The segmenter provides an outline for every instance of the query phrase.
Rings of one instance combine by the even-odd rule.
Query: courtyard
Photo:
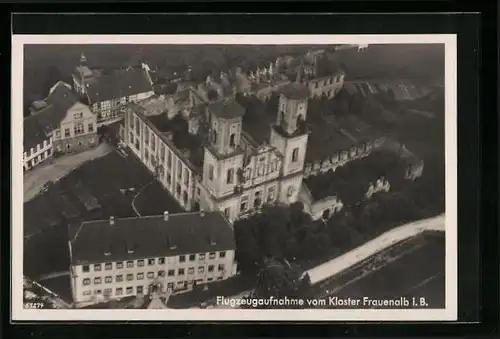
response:
[[[150,215],[161,214],[167,210],[171,213],[176,213],[184,211],[178,204],[145,167],[131,154],[123,155],[114,151],[101,158],[89,161],[85,163],[49,187],[47,191],[24,204],[24,271],[27,276],[33,279],[51,273],[69,270],[68,245],[68,225],[88,220],[101,220],[114,216],[115,218],[132,217],[139,215]],[[134,200],[139,192],[140,196]]]

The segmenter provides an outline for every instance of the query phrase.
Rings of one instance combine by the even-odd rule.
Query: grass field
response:
[[[355,267],[322,284],[317,296],[336,296],[340,298],[361,298],[366,297],[383,299],[403,296],[420,298],[425,296],[430,308],[445,308],[445,247],[443,235],[425,234],[418,237],[397,245],[380,254],[366,260]]]
[[[24,204],[24,232],[25,236],[24,261],[24,269],[27,276],[34,278],[40,275],[69,269],[68,248],[68,223],[78,223],[85,220],[95,220],[106,219],[113,215],[118,218],[136,216],[131,204],[135,194],[142,187],[149,184],[148,191],[142,193],[136,204],[138,211],[143,215],[142,209],[149,215],[162,214],[166,209],[172,213],[182,212],[182,208],[177,203],[159,183],[153,180],[151,173],[132,155],[124,158],[116,152],[112,152],[104,157],[87,163],[83,165],[55,184],[45,193]],[[96,198],[100,208],[92,212],[88,211],[79,196],[78,191],[83,189],[90,196]],[[120,189],[135,187],[135,192],[122,193]]]

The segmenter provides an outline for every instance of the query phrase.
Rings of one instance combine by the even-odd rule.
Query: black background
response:
[[[149,323],[123,325],[114,323],[43,324],[27,323],[10,324],[10,245],[9,215],[10,205],[10,172],[7,155],[3,161],[2,178],[4,182],[2,205],[2,260],[3,271],[2,316],[4,338],[44,337],[49,338],[125,338],[209,336],[225,337],[242,336],[274,336],[279,337],[353,335],[404,335],[493,333],[498,324],[498,267],[498,158],[496,69],[497,59],[496,26],[486,19],[496,15],[496,11],[479,14],[394,14],[281,15],[275,14],[227,15],[174,15],[173,12],[236,11],[227,4],[191,4],[172,4],[140,6],[141,10],[153,13],[169,11],[170,15],[99,15],[21,14],[12,16],[2,8],[2,47],[0,55],[3,88],[2,92],[2,154],[10,154],[10,39],[10,29],[16,34],[428,34],[434,33],[458,34],[458,117],[459,165],[458,176],[459,266],[459,324],[367,324],[315,323],[310,324],[234,323]],[[65,11],[82,12],[110,11],[115,12],[137,11],[137,5],[130,4],[110,5],[20,5],[10,5],[9,11],[18,12],[30,11],[57,12]],[[346,4],[295,3],[275,4],[275,10],[310,12],[359,11],[363,6],[356,2],[357,7]],[[421,2],[418,12],[458,10],[456,6],[447,2]],[[270,11],[272,6],[254,3],[240,5],[238,12]],[[393,3],[386,11],[404,11],[403,6]],[[375,10],[372,1],[364,4],[365,10]]]

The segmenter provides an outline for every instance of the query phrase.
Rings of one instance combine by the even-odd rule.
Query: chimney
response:
[[[110,216],[109,221],[109,223],[111,226],[114,225],[114,216]]]
[[[200,217],[204,217],[205,213],[206,212],[202,209],[200,209]]]
[[[169,213],[168,211],[164,211],[163,216],[164,214],[164,221],[168,221],[169,219]]]
[[[211,246],[215,246],[216,244],[216,242],[213,236],[213,233],[210,229],[209,232],[209,241]]]

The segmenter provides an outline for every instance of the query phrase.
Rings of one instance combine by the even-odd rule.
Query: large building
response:
[[[235,243],[232,229],[227,219],[219,212],[200,212],[194,213],[170,214],[166,211],[164,215],[118,219],[112,217],[108,220],[84,222],[69,228],[69,239],[71,284],[74,303],[77,307],[108,300],[141,295],[168,293],[189,289],[195,285],[226,279],[236,274],[237,266],[234,257]]]
[[[75,91],[87,99],[92,110],[98,115],[99,123],[105,123],[121,117],[123,107],[130,102],[137,102],[148,98],[154,95],[152,80],[149,73],[149,67],[143,63],[141,68],[129,67],[125,69],[111,70],[92,69],[88,66],[86,57],[82,54],[79,64],[73,73],[73,86]]]
[[[259,211],[264,204],[279,202],[290,203],[297,200],[302,182],[304,163],[307,146],[308,134],[305,123],[309,93],[306,87],[295,84],[290,84],[282,89],[279,101],[279,113],[274,121],[255,119],[250,119],[255,123],[264,123],[264,127],[243,123],[245,109],[233,99],[225,99],[194,107],[189,114],[188,121],[197,120],[199,125],[197,134],[190,133],[189,122],[182,128],[174,124],[175,120],[181,125],[180,118],[169,119],[165,115],[147,116],[144,109],[136,105],[129,105],[122,134],[123,141],[142,161],[152,171],[156,171],[160,181],[186,210],[200,209],[223,211],[228,220],[232,221]]]
[[[25,171],[30,169],[49,158],[55,153],[71,153],[81,151],[96,146],[99,141],[97,133],[97,117],[89,108],[78,100],[70,85],[60,81],[51,88],[48,95],[44,100],[34,102],[31,108],[31,115],[25,118],[23,124],[23,167]]]

